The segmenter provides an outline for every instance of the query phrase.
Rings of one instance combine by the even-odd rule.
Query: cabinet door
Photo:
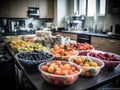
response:
[[[91,43],[94,47],[95,49],[103,51],[110,52],[118,54],[120,54],[120,47],[119,49],[120,44],[120,40],[113,39],[100,37],[96,37],[92,36],[91,39]]]
[[[9,9],[8,11],[9,5],[9,1],[7,0],[2,0],[0,3],[0,17],[8,17],[9,15]]]
[[[96,37],[92,36],[91,39],[91,45],[93,45],[96,50],[106,51],[106,47],[105,49],[106,45],[105,47],[105,42],[104,38],[98,37]]]
[[[38,7],[39,5],[38,1],[40,0],[28,0],[28,7]]]
[[[39,4],[40,12],[40,18],[54,18],[54,0],[39,0]]]
[[[47,11],[48,17],[49,18],[54,18],[54,0],[47,0],[47,5],[48,13]]]
[[[110,39],[106,38],[105,41],[107,51],[106,49],[106,51],[118,54],[120,55],[120,40],[112,39],[108,38]]]
[[[66,37],[70,37],[71,40],[73,40],[77,41],[77,34],[66,33],[62,33],[63,36]]]
[[[9,9],[10,17],[17,18],[26,18],[27,16],[27,0],[11,0],[13,1],[10,0],[9,3]]]

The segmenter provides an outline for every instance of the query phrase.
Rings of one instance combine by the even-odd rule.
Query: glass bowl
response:
[[[77,65],[66,61],[52,60],[54,61],[50,61],[44,62],[40,64],[39,64],[38,68],[41,73],[41,74],[44,79],[44,80],[53,85],[62,86],[70,85],[74,83],[77,79],[78,78],[80,73],[81,73],[81,68]],[[55,68],[53,69],[54,71],[52,72],[51,68]],[[45,66],[47,66],[47,69],[45,69]],[[69,67],[66,67],[67,66]]]
[[[78,65],[82,68],[82,71],[80,75],[86,77],[92,77],[97,75],[101,70],[104,66],[104,65],[103,61],[102,61],[97,58],[85,56],[74,56],[70,58],[69,57],[69,62],[72,63],[74,63]]]
[[[54,55],[50,53],[41,51],[35,51],[37,50],[34,51],[20,52],[15,55],[15,57],[24,67],[25,68],[31,70],[39,70],[37,69],[39,64],[43,62],[52,60],[54,57]]]
[[[120,63],[120,55],[118,55],[114,53],[106,52],[95,50],[93,51],[88,53],[87,55],[93,57],[99,58],[101,60],[105,63],[104,69],[107,70],[114,70]]]
[[[93,50],[95,49],[93,48],[90,50],[79,50],[79,55],[86,55],[87,57],[87,54]]]
[[[68,59],[72,56],[77,56],[79,53],[79,51],[74,50],[71,52],[74,52],[74,54],[62,55],[60,55],[56,56],[58,55],[54,55],[54,60],[63,60],[68,61]]]

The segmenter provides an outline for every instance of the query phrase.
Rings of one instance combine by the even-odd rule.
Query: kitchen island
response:
[[[79,77],[76,81],[76,82],[69,86],[57,86],[51,85],[45,81],[42,77],[40,72],[39,71],[35,71],[29,70],[24,68],[21,64],[15,57],[15,55],[11,48],[10,49],[9,45],[7,45],[7,48],[10,52],[12,56],[15,60],[17,69],[22,71],[25,77],[27,77],[28,80],[34,88],[36,90],[93,90],[98,88],[110,82],[113,82],[119,78],[120,78],[120,66],[119,66],[112,71],[101,70],[99,74],[97,76],[90,78],[83,77],[79,76]],[[117,88],[116,86],[115,88]],[[118,84],[119,86],[119,83]]]

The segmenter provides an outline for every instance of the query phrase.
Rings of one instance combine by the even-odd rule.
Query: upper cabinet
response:
[[[0,17],[15,18],[28,18],[28,12],[27,14],[28,10],[28,7],[39,7],[40,13],[39,19],[40,18],[54,18],[54,0],[2,0],[0,3]]]
[[[8,0],[2,0],[0,3],[0,17],[8,17],[9,15],[9,9],[8,11],[9,7],[9,3]]]
[[[114,13],[112,14],[119,13],[120,13],[120,0],[108,0],[108,13],[112,13],[110,14]]]
[[[9,14],[10,16],[8,17],[17,18],[27,18],[27,0],[11,0],[13,1],[9,0]]]
[[[38,4],[39,0],[28,0],[28,7],[38,7],[39,6],[39,2]]]
[[[39,0],[39,4],[40,12],[40,18],[54,18],[54,0]]]

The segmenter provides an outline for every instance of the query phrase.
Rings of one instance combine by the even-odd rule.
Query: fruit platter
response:
[[[120,63],[120,56],[116,54],[108,52],[98,51],[99,50],[95,50],[93,51],[88,53],[88,57],[89,56],[93,57],[98,58],[104,62],[105,64],[105,65],[104,69],[109,70],[114,70],[114,68],[116,68]]]

